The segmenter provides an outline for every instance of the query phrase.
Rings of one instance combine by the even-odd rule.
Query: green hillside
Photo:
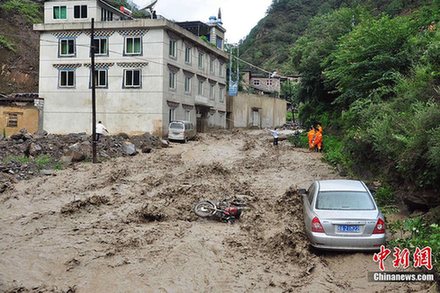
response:
[[[272,5],[267,9],[267,14],[251,31],[242,44],[240,48],[243,59],[255,64],[271,70],[277,69],[282,70],[285,74],[290,73],[291,68],[285,64],[289,56],[289,50],[295,42],[304,32],[311,18],[316,15],[321,15],[330,12],[335,9],[343,7],[355,7],[361,4],[370,9],[374,14],[385,13],[391,15],[395,15],[411,9],[418,6],[422,3],[430,1],[416,0],[381,0],[377,1],[369,0],[364,1],[354,0],[332,0],[328,1],[316,0],[273,0]]]

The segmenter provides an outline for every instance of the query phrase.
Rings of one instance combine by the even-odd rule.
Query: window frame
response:
[[[169,56],[173,59],[177,59],[177,40],[173,39],[170,39],[169,42]]]
[[[192,77],[185,75],[184,86],[184,90],[185,94],[190,95],[191,93],[191,87],[192,81]]]
[[[192,62],[192,48],[188,46],[186,46],[185,49],[185,63],[187,64],[191,64]]]
[[[204,69],[204,63],[203,65],[204,61],[203,63],[204,59],[204,53],[199,51],[198,56],[198,68],[200,69]]]
[[[53,20],[66,20],[68,18],[67,11],[67,6],[65,5],[56,5],[51,8],[53,8],[52,11],[52,16]],[[59,17],[57,18],[55,14],[56,14],[55,11],[57,7],[60,11],[59,12],[60,15],[61,9],[62,8],[64,8],[65,12],[65,17],[63,18]]]
[[[199,79],[198,80],[198,94],[199,96],[203,96],[204,90],[204,82],[206,81]]]
[[[273,80],[271,79],[267,79],[266,82],[266,86],[273,86]]]
[[[74,12],[74,19],[87,19],[88,17],[88,9],[87,5],[83,5],[79,4],[81,5],[75,5],[73,6]],[[76,9],[79,8],[79,17],[76,17]],[[85,12],[85,16],[83,16],[83,13]],[[85,6],[85,10],[84,12],[83,9]]]
[[[75,69],[67,68],[62,68],[64,69],[59,69],[58,80],[58,88],[75,88],[76,84],[76,77],[75,75],[76,71]],[[64,72],[66,75],[66,83],[64,86],[62,83],[62,76]],[[72,83],[70,86],[69,83],[69,73],[72,73]]]
[[[142,70],[139,68],[128,68],[123,70],[123,88],[131,89],[135,89],[142,88]],[[129,72],[130,70],[133,74],[136,70],[136,72],[139,72],[139,84],[134,84],[135,76],[136,75],[132,74],[132,83],[131,85],[127,85],[127,72]]]
[[[258,86],[261,85],[260,80],[258,79],[254,79],[253,81],[252,79],[252,83],[254,86]]]
[[[224,88],[226,87],[220,86],[219,87],[219,102],[222,103],[224,102]]]
[[[59,48],[58,49],[58,55],[60,58],[63,57],[75,57],[76,55],[76,38],[60,38],[58,44]],[[63,43],[63,42],[67,42],[68,47],[69,49],[69,43],[70,41],[73,42],[73,53],[69,53],[65,54],[62,53]]]
[[[176,90],[177,88],[177,73],[175,71],[171,70],[169,70],[169,81],[168,85],[170,90]]]
[[[93,42],[98,41],[98,48],[95,48],[95,56],[109,56],[109,38],[107,37],[95,37]],[[100,53],[99,51],[102,46],[102,40],[105,40],[106,46],[106,52],[104,53]]]
[[[209,98],[210,100],[214,100],[215,102],[215,84],[211,83],[210,82]]]
[[[18,128],[18,115],[23,113],[14,112],[10,112],[8,113],[4,113],[7,115],[6,124],[6,128]]]
[[[185,121],[191,121],[191,110],[185,110]]]
[[[143,42],[142,36],[127,36],[125,37],[124,38],[124,56],[138,56],[143,54],[143,47],[142,40]],[[139,39],[140,45],[140,51],[138,52],[133,52],[131,53],[127,52],[127,44],[129,39],[133,39],[133,50],[134,48],[134,41],[135,39]]]
[[[209,64],[210,73],[212,74],[215,73],[215,59],[213,58],[208,58],[210,59]]]
[[[108,69],[106,68],[95,69],[95,73],[97,73],[97,76],[95,76],[95,83],[96,81],[95,87],[98,88],[108,88]],[[105,83],[104,85],[100,85],[99,83],[100,77],[99,72],[105,72]],[[89,86],[91,89],[92,85],[92,75],[91,77],[92,70],[90,70],[90,79]]]

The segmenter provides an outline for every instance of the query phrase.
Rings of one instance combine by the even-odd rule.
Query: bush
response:
[[[410,218],[403,221],[398,220],[398,221],[389,224],[389,230],[394,237],[395,238],[388,243],[392,246],[402,248],[408,248],[413,254],[416,247],[421,249],[428,246],[432,249],[432,263],[435,269],[438,273],[440,270],[440,228],[438,224],[433,224],[429,225],[420,217],[416,217],[414,218]]]
[[[8,50],[14,52],[16,52],[16,49],[14,43],[4,36],[2,35],[0,35],[0,47],[3,47]]]
[[[7,0],[6,2],[1,5],[0,4],[0,8],[8,12],[18,11],[18,12],[22,15],[31,23],[37,23],[42,21],[42,14],[40,10],[40,5],[39,5],[34,2],[27,0]]]
[[[332,165],[335,166],[340,165],[344,167],[347,165],[347,157],[345,153],[344,154],[343,142],[338,137],[330,135],[324,135],[323,139],[323,143],[324,159]]]

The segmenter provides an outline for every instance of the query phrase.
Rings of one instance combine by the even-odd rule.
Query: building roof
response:
[[[39,97],[38,93],[17,93],[13,94],[7,95],[0,94],[0,102],[31,102],[33,103],[35,99],[40,99],[42,100],[43,99]]]

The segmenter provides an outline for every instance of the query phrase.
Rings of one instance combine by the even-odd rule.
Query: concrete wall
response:
[[[287,102],[282,99],[258,95],[247,94],[239,92],[238,96],[232,97],[228,97],[228,102],[230,103],[229,110],[232,113],[231,118],[233,121],[233,127],[243,128],[257,126],[253,124],[253,119],[255,122],[255,115],[258,115],[258,126],[262,128],[269,127],[271,128],[283,125],[286,120],[286,112]],[[253,113],[258,111],[258,114]]]
[[[5,133],[7,137],[20,131],[20,129],[25,128],[31,133],[35,133],[38,129],[39,117],[39,113],[36,107],[31,105],[27,106],[8,106],[0,105],[0,128],[1,134]],[[18,123],[17,127],[7,127],[8,113],[17,113]]]

